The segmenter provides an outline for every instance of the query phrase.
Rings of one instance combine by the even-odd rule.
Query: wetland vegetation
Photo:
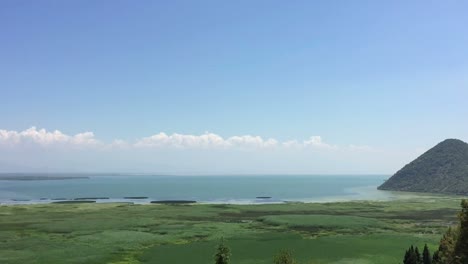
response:
[[[206,204],[153,204],[141,205],[126,203],[79,203],[0,206],[0,263],[112,263],[116,264],[131,263],[187,263],[211,263],[220,238],[224,238],[232,253],[231,263],[273,263],[275,254],[288,249],[300,263],[401,263],[404,252],[411,244],[423,248],[426,243],[432,253],[438,249],[439,241],[449,226],[456,223],[461,197],[428,195],[393,201],[357,201],[326,203],[293,203],[248,205]]]

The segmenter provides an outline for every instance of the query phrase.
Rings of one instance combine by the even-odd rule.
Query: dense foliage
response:
[[[429,250],[427,246],[427,245],[426,243],[423,251],[422,259],[422,263],[425,264],[431,264],[432,262],[432,258]]]
[[[468,201],[463,199],[462,204],[462,210],[459,215],[460,222],[459,227],[459,233],[457,241],[455,245],[455,249],[454,251],[455,255],[460,263],[468,263]]]
[[[459,224],[455,228],[450,227],[440,240],[439,248],[432,257],[432,259],[426,244],[422,256],[422,258],[417,247],[413,248],[412,246],[406,251],[403,260],[403,264],[468,264],[468,200],[463,200],[461,204],[462,209],[458,216],[459,220]]]
[[[411,245],[411,246],[405,253],[404,257],[403,264],[422,264],[422,260],[421,255],[418,249],[418,247],[413,247],[413,245]]]
[[[434,254],[433,259],[433,263],[436,264],[452,263],[453,262],[454,254],[455,244],[458,239],[458,230],[455,228],[449,228],[440,241],[439,247],[438,249]]]
[[[409,249],[405,252],[403,263],[404,264],[431,264],[432,262],[432,257],[426,243],[424,247],[422,255],[420,253],[418,247],[413,247],[413,245],[411,245]]]
[[[454,139],[447,139],[426,152],[415,160],[405,166],[378,188],[382,190],[442,193],[461,194],[468,194],[468,144],[460,140]]]

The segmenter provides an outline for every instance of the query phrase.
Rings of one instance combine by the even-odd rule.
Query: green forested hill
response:
[[[468,194],[468,144],[458,139],[447,139],[440,143],[423,154],[415,160],[405,166],[377,189],[384,190],[443,193],[458,194]]]

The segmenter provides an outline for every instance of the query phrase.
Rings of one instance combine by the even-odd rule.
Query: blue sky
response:
[[[48,170],[79,170],[85,163],[88,170],[120,170],[112,166],[119,157],[124,157],[122,170],[137,171],[244,173],[252,172],[343,173],[391,173],[431,146],[446,138],[468,139],[468,86],[468,3],[463,1],[145,1],[3,1],[0,5],[0,106],[0,130],[19,134],[34,126],[49,132],[56,130],[69,136],[90,131],[100,143],[109,145],[117,139],[129,145],[137,144],[142,139],[163,132],[170,137],[173,133],[198,136],[211,132],[227,141],[232,137],[249,135],[275,139],[280,145],[288,141],[306,142],[314,135],[330,146],[346,149],[351,145],[379,152],[363,154],[313,153],[302,150],[288,154],[283,150],[272,156],[271,150],[248,150],[249,155],[238,149],[223,150],[223,165],[213,172],[211,162],[216,151],[179,148],[174,150],[156,147],[151,152],[128,150],[116,157],[93,150],[60,150],[68,158],[60,164],[54,161],[59,154],[40,144],[30,153],[43,155],[45,160],[38,159],[37,155],[25,156],[25,144],[0,144],[0,151],[8,155],[4,158],[5,168],[38,168]],[[359,162],[349,161],[349,155],[360,157]],[[21,137],[23,141],[32,134],[24,133]],[[85,160],[92,155],[96,161]],[[337,170],[336,163],[344,164]]]

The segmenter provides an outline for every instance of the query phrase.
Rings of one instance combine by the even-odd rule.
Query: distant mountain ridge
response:
[[[440,193],[468,195],[468,144],[458,139],[446,139],[435,146],[410,163],[405,166],[396,173],[377,189],[381,190]]]

